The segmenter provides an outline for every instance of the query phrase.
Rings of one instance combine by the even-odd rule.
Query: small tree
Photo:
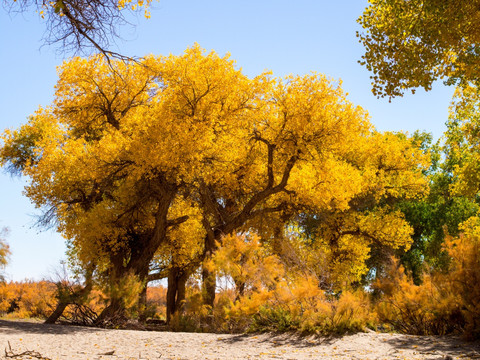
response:
[[[8,228],[4,228],[0,230],[0,267],[4,269],[7,264],[9,259],[9,257],[11,253],[9,247],[4,238],[8,233],[9,232]],[[4,275],[1,271],[0,274],[0,282],[6,281],[5,280]]]

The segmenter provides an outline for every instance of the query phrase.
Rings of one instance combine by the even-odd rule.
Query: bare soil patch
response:
[[[196,333],[183,333],[125,330],[113,330],[61,325],[46,325],[32,322],[0,320],[0,354],[6,359],[33,359],[37,358],[50,359],[106,359],[115,360],[119,359],[134,360],[157,359],[195,360],[206,359],[377,359],[480,359],[480,343],[466,342],[457,337],[411,336],[398,334],[369,332],[339,337],[301,337],[294,335],[261,334],[257,335],[231,335]]]

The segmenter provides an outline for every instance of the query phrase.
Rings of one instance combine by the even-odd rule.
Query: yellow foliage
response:
[[[8,262],[9,257],[10,253],[9,247],[7,243],[2,239],[0,237],[0,267],[5,266]]]
[[[218,240],[221,234],[245,232],[245,237],[227,236],[216,257],[216,267],[233,278],[239,295],[250,290],[272,292],[284,271],[278,258],[266,252],[250,226],[267,214],[284,211],[293,213],[326,214],[325,226],[318,232],[315,252],[309,259],[312,266],[317,255],[324,258],[336,290],[359,279],[367,270],[365,264],[374,241],[392,248],[409,247],[411,229],[399,213],[379,206],[383,200],[393,198],[413,198],[426,192],[426,180],[420,172],[429,160],[405,135],[376,132],[369,122],[366,111],[348,101],[339,83],[317,73],[280,79],[265,73],[253,78],[246,77],[228,56],[207,53],[195,44],[179,56],[148,56],[137,62],[107,60],[101,56],[71,59],[60,66],[53,105],[39,109],[22,128],[3,133],[0,162],[30,178],[25,193],[35,205],[48,210],[46,215],[54,218],[62,235],[67,239],[72,262],[84,267],[94,264],[99,278],[128,273],[144,277],[136,280],[128,277],[106,284],[105,293],[114,296],[130,291],[126,304],[130,304],[138,287],[136,281],[144,281],[149,265],[154,261],[169,265],[192,266],[203,253],[206,235]],[[120,7],[133,5],[126,1]]]
[[[404,273],[404,269],[394,261],[385,277],[377,281],[373,287],[383,295],[376,308],[380,321],[391,324],[396,329],[407,333],[423,335],[432,334],[444,334],[454,332],[461,332],[470,337],[478,338],[480,334],[480,324],[478,320],[480,315],[480,293],[476,287],[480,278],[480,264],[479,260],[480,248],[477,235],[471,234],[471,230],[477,231],[479,223],[477,217],[467,221],[463,226],[465,233],[456,239],[447,236],[445,244],[445,249],[451,258],[450,269],[444,273],[425,274],[421,286],[414,285],[412,280],[408,279]]]
[[[56,287],[54,283],[44,281],[36,282],[27,281],[23,282],[12,282],[0,284],[0,313],[15,318],[47,318],[55,308],[56,304]]]
[[[461,312],[465,320],[465,332],[469,337],[480,338],[480,289],[477,287],[480,282],[480,218],[476,217],[472,217],[460,226],[463,233],[457,238],[447,237],[445,243],[445,249],[451,258],[451,262],[449,272],[439,277],[439,283],[442,284],[457,297]]]
[[[310,275],[287,273],[283,265],[277,257],[268,254],[267,249],[261,245],[259,237],[255,234],[237,236],[232,235],[224,237],[222,244],[214,255],[211,266],[220,271],[221,275],[231,277],[235,285],[235,300],[225,296],[218,302],[213,313],[217,326],[224,331],[266,330],[275,331],[299,331],[325,333],[356,331],[362,330],[371,319],[367,297],[360,292],[355,293],[343,292],[338,299],[329,298],[319,286],[318,278]]]
[[[166,315],[166,299],[167,289],[162,286],[148,286],[147,289],[147,317],[150,317],[160,319],[165,319]]]
[[[283,266],[278,258],[273,255],[269,255],[265,248],[261,245],[259,236],[254,234],[242,235],[228,235],[223,238],[222,244],[215,253],[213,258],[210,263],[206,265],[214,268],[219,271],[219,276],[231,277],[236,287],[237,295],[242,295],[253,290],[258,293],[261,289],[272,288],[276,283],[284,274]]]
[[[356,34],[365,47],[365,54],[360,62],[373,72],[372,78],[373,94],[380,96],[401,96],[408,87],[414,92],[416,87],[422,87],[426,90],[430,90],[434,80],[450,77],[451,83],[459,82],[463,84],[478,79],[478,55],[472,49],[480,43],[479,15],[477,10],[479,5],[479,0],[457,0],[453,2],[447,2],[431,0],[368,0],[369,5],[358,20],[364,29]]]
[[[296,331],[323,334],[342,333],[361,331],[368,325],[374,322],[370,309],[368,297],[360,291],[353,293],[347,291],[342,293],[336,298],[327,296],[318,286],[318,280],[313,277],[305,276],[288,282],[284,281],[279,282],[274,290],[254,292],[241,298],[226,309],[227,319],[232,329],[249,329],[255,331]]]
[[[130,310],[138,304],[138,297],[142,290],[143,286],[136,275],[129,273],[123,275],[120,279],[116,279],[116,282],[112,282],[110,279],[106,279],[107,283],[102,286],[106,293],[108,299],[116,299],[121,301],[123,305],[126,310]]]

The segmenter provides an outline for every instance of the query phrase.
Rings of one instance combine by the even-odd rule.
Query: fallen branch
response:
[[[97,354],[100,355],[114,355],[115,351],[116,350],[111,350],[113,351],[109,351],[104,353]]]
[[[21,353],[15,354],[12,349],[11,346],[10,342],[8,340],[8,352],[6,347],[5,349],[5,358],[21,358],[25,356],[29,356],[32,358],[36,358],[42,360],[51,360],[51,359],[40,354],[39,352],[35,351],[28,350]]]

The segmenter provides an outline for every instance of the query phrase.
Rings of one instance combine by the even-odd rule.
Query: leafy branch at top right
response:
[[[416,88],[430,90],[434,81],[442,79],[448,84],[464,85],[479,82],[480,75],[480,0],[459,0],[455,1],[433,0],[369,0],[369,5],[357,22],[364,28],[356,34],[365,48],[365,52],[360,63],[372,72],[372,93],[378,97],[391,97],[402,96],[408,88],[414,93]]]

